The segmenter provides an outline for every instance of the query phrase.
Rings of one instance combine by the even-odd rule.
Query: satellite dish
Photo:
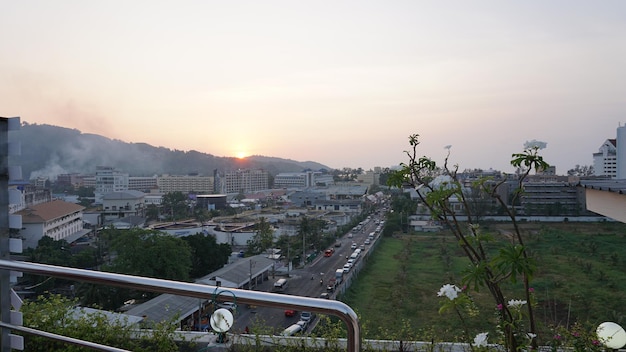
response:
[[[221,333],[228,331],[232,327],[234,319],[232,314],[228,309],[220,308],[215,311],[211,316],[210,320],[210,324],[214,331]]]
[[[626,345],[626,331],[619,325],[615,323],[611,322],[602,322],[598,327],[596,331],[598,337],[600,341],[607,347],[613,349],[619,349]]]

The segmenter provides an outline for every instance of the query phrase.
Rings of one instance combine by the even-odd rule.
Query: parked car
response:
[[[288,309],[284,311],[284,315],[287,317],[291,317],[295,316],[296,312],[297,311],[290,309]]]
[[[320,298],[325,299],[330,299],[330,294],[328,292],[324,292],[320,294]]]
[[[351,248],[351,249],[355,250],[353,249],[357,249],[357,244],[356,243],[352,243]]]

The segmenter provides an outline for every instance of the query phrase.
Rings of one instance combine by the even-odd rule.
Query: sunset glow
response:
[[[4,33],[0,54],[0,116],[20,116],[23,122],[55,125],[124,141],[182,150],[194,150],[218,156],[245,158],[256,154],[302,161],[316,161],[331,168],[390,167],[406,161],[409,134],[420,134],[420,153],[441,161],[450,150],[450,162],[464,168],[496,169],[511,172],[510,156],[521,151],[526,141],[539,140],[548,143],[541,155],[562,174],[576,165],[592,165],[593,155],[626,119],[626,1],[540,0],[518,1],[465,0],[433,1],[225,1],[186,0],[183,6],[176,2],[139,0],[126,2],[33,0],[29,1],[5,1],[0,12],[0,33]]]

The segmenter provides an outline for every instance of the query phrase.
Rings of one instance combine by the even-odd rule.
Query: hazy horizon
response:
[[[541,155],[563,175],[576,165],[593,165],[592,156],[606,139],[615,138],[617,127],[626,120],[626,2],[616,0],[599,2],[572,0],[514,2],[482,1],[348,1],[344,2],[238,1],[132,1],[85,2],[73,0],[34,1],[4,2],[0,14],[0,80],[0,116],[20,116],[23,122],[61,126],[124,141],[231,157],[257,155],[318,162],[333,168],[391,166],[407,160],[403,152],[409,148],[408,135],[421,134],[420,153],[441,162],[451,144],[451,163],[466,168],[496,169],[511,173],[510,154],[521,152],[525,141],[536,140],[548,143]]]

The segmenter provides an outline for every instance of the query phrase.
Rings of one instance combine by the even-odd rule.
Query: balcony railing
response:
[[[10,260],[0,260],[0,270],[9,270],[62,278],[72,280],[156,292],[194,297],[207,300],[213,298],[216,291],[221,287],[191,283],[96,271]],[[248,304],[283,309],[306,310],[318,313],[336,316],[346,324],[348,333],[347,350],[355,352],[360,351],[361,345],[360,329],[356,313],[346,304],[338,301],[254,291],[228,288],[235,296],[225,295],[219,297],[225,301],[234,301],[238,304]],[[0,328],[16,330],[87,347],[108,351],[124,351],[119,349],[32,329],[10,325],[6,322],[0,322]]]

